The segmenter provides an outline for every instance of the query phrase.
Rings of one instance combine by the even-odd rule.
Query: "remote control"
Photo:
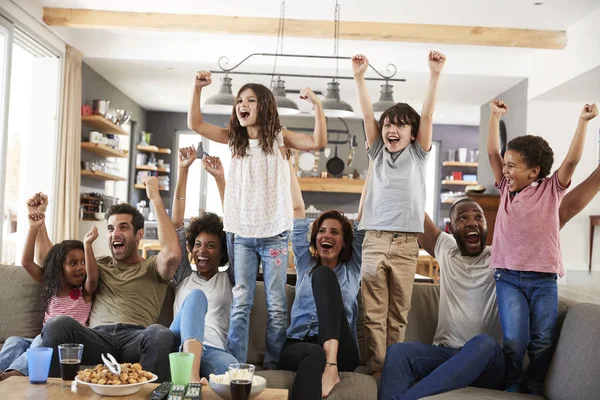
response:
[[[171,388],[171,382],[163,382],[151,392],[150,400],[162,400],[166,399],[168,395]]]
[[[201,400],[202,398],[202,384],[195,382],[194,383],[190,383],[187,385],[187,389],[185,395],[184,394],[183,400]]]
[[[185,392],[186,386],[184,385],[183,385],[176,384],[172,385],[168,400],[183,400],[183,397]]]

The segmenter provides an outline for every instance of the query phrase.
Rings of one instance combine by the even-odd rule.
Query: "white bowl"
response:
[[[212,389],[221,399],[226,400],[231,400],[231,394],[230,385],[226,384],[218,383],[211,379],[209,381],[209,385]],[[250,399],[257,397],[261,393],[265,390],[267,382],[265,378],[254,374],[254,377],[250,395]]]
[[[97,384],[88,383],[81,380],[77,376],[75,379],[78,385],[86,385],[91,387],[93,391],[101,395],[106,396],[124,396],[133,394],[137,392],[146,384],[153,382],[157,380],[157,375],[153,374],[152,378],[145,382],[130,384],[113,385]]]

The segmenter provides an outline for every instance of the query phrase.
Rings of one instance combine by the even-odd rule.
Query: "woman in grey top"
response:
[[[226,237],[220,217],[213,213],[206,213],[200,217],[192,220],[185,230],[184,226],[185,200],[188,170],[196,157],[196,150],[192,147],[179,149],[179,177],[174,198],[172,221],[176,229],[181,248],[182,260],[172,282],[175,288],[174,319],[170,327],[182,351],[194,354],[194,364],[190,381],[199,382],[202,377],[207,377],[212,373],[221,374],[227,371],[229,365],[238,361],[226,351],[227,333],[229,326],[229,312],[232,300],[231,283],[227,273],[218,271],[218,267],[226,264],[228,260],[227,252]],[[194,261],[197,271],[192,270],[190,260]]]

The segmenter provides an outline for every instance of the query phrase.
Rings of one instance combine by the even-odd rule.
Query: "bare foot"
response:
[[[21,372],[14,370],[12,371],[7,372],[3,373],[0,373],[0,381],[4,380],[12,376],[24,376]]]
[[[331,392],[337,383],[338,384],[340,381],[337,366],[335,365],[331,365],[327,364],[323,373],[322,378],[322,397],[327,397]]]
[[[203,385],[209,385],[209,384],[208,380],[204,377],[203,376],[200,380],[200,383]]]

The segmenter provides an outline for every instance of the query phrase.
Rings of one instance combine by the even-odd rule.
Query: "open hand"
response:
[[[48,196],[41,192],[38,192],[27,200],[28,213],[37,212],[45,213],[48,203]]]
[[[490,108],[493,114],[501,115],[505,114],[508,110],[509,106],[502,101],[503,100],[496,99],[491,102],[490,103]]]
[[[366,56],[362,54],[357,54],[352,57],[352,66],[354,77],[364,77],[369,65],[369,62]]]
[[[300,98],[306,100],[312,104],[314,105],[321,102],[320,101],[320,100],[311,88],[303,88],[300,92]]]
[[[224,170],[223,166],[219,157],[205,155],[202,160],[204,167],[209,174],[216,178],[224,177]]]
[[[38,228],[42,226],[44,222],[45,218],[45,214],[42,212],[34,211],[28,214],[29,227],[33,227]]]
[[[196,158],[196,150],[194,146],[189,146],[191,147],[184,147],[179,149],[179,167],[182,168],[189,168]]]
[[[582,110],[580,118],[584,120],[585,121],[589,121],[597,116],[598,116],[598,106],[594,103],[590,104],[586,104]]]
[[[89,245],[90,245],[97,239],[99,235],[98,230],[96,226],[92,226],[91,228],[86,234],[84,238],[84,244]]]
[[[445,65],[446,57],[443,53],[436,51],[431,50],[428,57],[428,63],[430,71],[434,73],[441,73],[444,66]]]
[[[198,71],[194,79],[194,86],[197,87],[202,87],[210,85],[212,82],[211,72],[209,71]]]

